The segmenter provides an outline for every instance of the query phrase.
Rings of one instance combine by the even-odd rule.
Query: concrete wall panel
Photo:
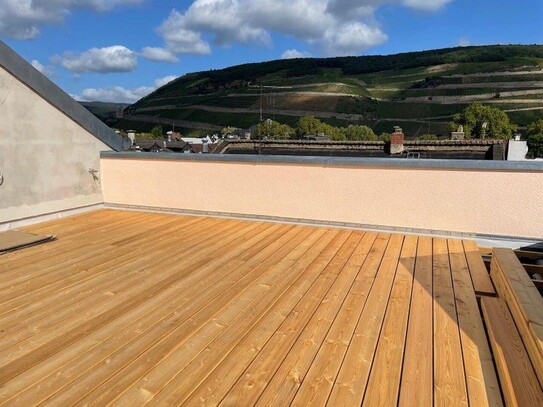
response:
[[[103,202],[99,175],[96,179],[87,171],[91,168],[99,170],[100,161],[99,157],[100,151],[111,149],[107,146],[4,69],[0,67],[0,172],[5,177],[0,189],[0,224],[10,221],[96,204]]]

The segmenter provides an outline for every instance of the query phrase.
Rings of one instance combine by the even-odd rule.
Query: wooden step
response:
[[[543,392],[521,338],[505,301],[499,298],[481,297],[481,306],[496,364],[505,401],[508,406],[543,406]]]
[[[491,264],[491,277],[500,297],[504,299],[507,304],[533,364],[541,385],[543,385],[543,298],[518,259],[514,251],[510,249],[493,249],[493,256]]]
[[[477,295],[497,296],[496,295],[495,289],[492,283],[487,269],[482,258],[477,245],[474,241],[464,240],[463,242],[466,258],[469,268],[474,290]]]

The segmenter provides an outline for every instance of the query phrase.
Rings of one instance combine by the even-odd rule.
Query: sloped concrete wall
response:
[[[0,227],[8,223],[38,216],[103,203],[103,198],[99,172],[96,179],[89,171],[90,167],[99,171],[100,159],[100,151],[112,150],[66,115],[53,106],[7,71],[0,66],[0,172],[3,176],[3,182],[0,186]]]

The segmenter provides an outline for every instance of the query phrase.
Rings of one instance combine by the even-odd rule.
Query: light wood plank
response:
[[[193,318],[196,312],[207,313],[208,317],[202,316],[204,321],[212,315],[213,309],[218,310],[237,297],[234,293],[224,296],[220,300],[216,297],[233,285],[244,281],[238,289],[242,291],[258,274],[247,274],[279,247],[294,238],[303,230],[277,226],[279,235],[269,235],[273,238],[268,242],[267,250],[258,251],[252,259],[245,264],[235,261],[230,261],[217,267],[218,263],[208,263],[187,279],[172,286],[159,295],[166,295],[161,304],[171,301],[170,295],[176,295],[175,300],[164,309],[158,306],[155,308],[157,315],[153,312],[134,325],[137,335],[130,335],[130,330],[121,330],[115,333],[115,324],[109,324],[89,337],[85,343],[77,343],[67,351],[63,352],[62,359],[69,360],[76,357],[69,365],[55,363],[53,368],[63,367],[56,371],[49,369],[48,388],[60,388],[66,386],[90,369],[97,370],[95,366],[100,362],[108,372],[113,362],[131,355],[128,351],[115,357],[115,353],[124,347],[148,343],[143,341],[157,342],[166,334],[170,333],[170,341],[174,346],[178,341],[172,330],[185,328],[184,332],[190,333],[195,325]],[[236,246],[235,252],[243,255],[244,250],[260,243],[260,239],[268,235],[257,234],[241,246],[238,242],[233,242]],[[35,398],[40,394],[33,388],[28,388],[25,394]],[[152,356],[160,359],[162,352],[169,350],[166,346]],[[144,311],[152,302],[146,302],[139,309]],[[37,378],[43,374],[42,370],[32,372]],[[40,390],[47,386],[39,382],[35,384]],[[85,347],[90,347],[90,352],[83,354]],[[210,270],[215,270],[214,274],[205,276]],[[130,381],[130,375],[126,375],[122,379]],[[161,316],[164,310],[172,313]],[[204,308],[205,305],[211,303],[213,307]],[[144,323],[150,324],[147,332]],[[160,323],[162,318],[169,323]],[[135,369],[130,374],[138,374]],[[24,401],[24,395],[18,399]],[[124,381],[120,379],[119,386]],[[175,309],[172,304],[180,308]],[[98,342],[101,346],[95,346]]]
[[[157,256],[146,260],[146,269],[142,271],[141,268],[137,269],[136,277],[132,279],[128,278],[112,290],[113,295],[106,293],[105,297],[110,299],[101,302],[90,309],[85,302],[79,307],[69,307],[60,312],[49,314],[47,319],[41,320],[35,325],[27,325],[23,319],[24,326],[16,332],[10,332],[9,336],[0,339],[0,360],[3,360],[3,355],[8,354],[11,359],[18,353],[10,352],[10,347],[19,346],[23,341],[28,340],[39,331],[47,331],[52,338],[55,334],[58,336],[81,323],[81,315],[77,311],[82,309],[86,318],[90,320],[97,315],[102,315],[107,318],[120,311],[119,305],[124,304],[126,299],[137,298],[140,294],[145,292],[146,287],[152,286],[156,282],[160,282],[163,277],[169,277],[173,281],[183,276],[174,269],[166,267],[178,261],[177,257],[166,256],[167,261]],[[267,229],[270,225],[260,224],[246,224],[240,229],[231,235],[232,237],[245,234],[256,228]],[[115,272],[123,273],[133,267],[132,262],[122,267],[115,268]],[[47,340],[48,335],[41,335],[39,339],[31,342],[34,346]],[[160,273],[151,271],[154,264],[161,264]],[[113,314],[105,315],[110,310],[114,310]],[[174,246],[170,251],[174,252],[177,250]],[[21,328],[16,325],[14,329]],[[89,301],[92,305],[92,297]]]
[[[237,346],[241,346],[243,340],[249,341],[253,338],[260,340],[267,330],[273,331],[286,317],[307,291],[315,277],[307,273],[307,264],[304,260],[305,267],[290,268],[286,279],[285,276],[270,289],[270,302],[265,299],[258,302],[258,307],[263,307],[265,311],[257,313],[261,317],[253,323],[249,313],[240,316],[238,322],[211,343],[195,358],[184,369],[179,372],[166,390],[161,386],[162,390],[148,405],[156,406],[191,403],[187,401],[194,390],[198,388],[211,372],[216,369]],[[309,254],[309,261],[314,260],[320,251],[320,247],[313,247]],[[240,359],[235,363],[241,363]]]
[[[409,314],[409,319],[399,400],[399,406],[404,407],[417,406],[428,407],[433,405],[433,286],[432,270],[433,264],[432,239],[427,237],[420,237],[418,244],[413,289]]]
[[[294,345],[273,377],[268,383],[256,405],[288,405],[294,397],[314,358],[320,347],[348,292],[358,272],[355,268],[346,267],[340,275],[330,290],[325,299],[320,305]],[[351,257],[361,238],[360,233],[354,232],[353,239],[349,239],[346,244],[349,249],[346,253],[351,262]]]
[[[138,252],[140,256],[134,256],[132,252],[123,249],[122,252],[112,251],[107,258],[97,256],[84,262],[79,262],[80,266],[69,276],[54,283],[48,284],[10,299],[0,304],[0,316],[2,323],[6,320],[15,317],[23,318],[25,313],[35,314],[38,309],[43,308],[47,311],[51,302],[70,304],[70,300],[78,301],[80,297],[74,295],[72,291],[78,289],[87,283],[92,284],[95,278],[111,278],[110,271],[114,268],[118,274],[122,267],[133,264],[132,269],[137,269],[137,265],[152,254],[156,258],[156,251],[152,250]],[[209,236],[207,232],[216,228],[216,223],[204,223],[201,231],[195,230],[190,227],[183,228],[183,239],[177,242],[176,251],[182,250],[187,243],[193,246],[195,242],[206,242]],[[156,250],[163,250],[172,245],[170,241],[162,243],[151,235],[144,243]]]
[[[215,405],[221,401],[246,368],[254,359],[278,328],[292,313],[304,298],[308,296],[316,283],[321,277],[321,273],[329,262],[332,254],[325,249],[339,236],[338,231],[329,231],[319,243],[315,245],[293,266],[293,270],[298,269],[306,269],[306,278],[300,278],[290,289],[280,309],[268,313],[258,324],[254,329],[249,332],[239,345],[235,347],[207,377],[184,403],[190,405],[200,404]],[[131,393],[136,393],[138,386],[133,386],[119,401],[123,404],[130,404],[133,399]],[[293,307],[286,309],[282,306],[289,304]],[[291,299],[298,300],[294,307]],[[309,259],[314,259],[308,266]]]
[[[348,363],[343,363],[341,367],[330,396],[329,405],[361,405],[364,396],[379,335],[383,322],[386,309],[396,272],[404,238],[400,235],[392,235],[377,273],[376,278],[365,307],[358,322],[347,352],[345,358]]]
[[[403,357],[404,353],[408,319],[417,250],[418,239],[414,236],[406,236],[404,242],[382,330],[374,359],[366,393],[363,402],[362,406],[389,406],[397,404],[399,391]]]
[[[343,361],[357,323],[365,304],[376,274],[381,256],[379,252],[374,251],[370,258],[368,254],[376,236],[372,236],[367,242],[363,240],[355,252],[348,266],[360,270],[346,298],[327,335],[297,393],[292,403],[293,406],[318,405],[324,406],[328,400],[332,387]]]
[[[496,293],[488,272],[484,263],[477,245],[474,241],[466,240],[462,242],[474,290],[476,294],[485,295],[496,296]]]
[[[161,397],[172,397],[178,387],[182,387],[188,375],[192,375],[190,382],[197,386],[199,375],[204,375],[212,369],[214,357],[219,358],[226,356],[229,350],[236,345],[238,340],[280,299],[282,295],[300,275],[296,273],[284,273],[322,237],[324,230],[303,229],[301,233],[282,247],[252,271],[258,279],[249,285],[243,284],[239,294],[230,290],[223,296],[231,301],[216,314],[202,318],[192,317],[197,324],[191,324],[190,336],[167,337],[154,347],[152,356],[144,356],[135,360],[123,371],[117,373],[121,380],[116,379],[117,386],[106,385],[95,389],[87,398],[97,405],[105,404],[117,397],[120,392],[114,390],[125,390],[130,386],[139,390],[135,395],[137,400],[135,404],[147,403],[160,393]],[[162,360],[153,355],[160,349],[169,349],[168,358]],[[134,371],[146,372],[142,375],[135,376]],[[205,358],[206,362],[198,363],[199,358]],[[211,310],[220,299],[207,308]],[[187,392],[181,388],[180,393],[185,396]],[[161,392],[166,387],[171,393]],[[298,273],[303,273],[306,269],[300,269]]]
[[[467,406],[468,404],[465,373],[463,363],[459,329],[447,247],[446,239],[434,239],[433,248],[433,270],[434,286],[433,290],[434,306],[434,406]]]
[[[55,353],[61,348],[70,344],[84,337],[86,333],[106,324],[123,314],[130,311],[139,304],[150,299],[174,283],[182,277],[176,268],[172,266],[181,260],[174,257],[164,261],[156,261],[161,267],[161,274],[155,275],[151,274],[145,284],[138,287],[129,292],[114,296],[111,301],[89,310],[90,315],[85,318],[75,316],[70,324],[64,323],[58,326],[56,330],[50,330],[34,339],[28,339],[0,352],[0,365],[4,365],[0,371],[0,383],[34,365],[37,360],[46,358]],[[211,265],[209,256],[189,262],[192,266],[205,265]],[[226,237],[237,245],[237,240],[248,230],[243,229]],[[268,229],[269,225],[255,223],[255,225],[247,225],[246,228],[261,227]],[[227,256],[223,256],[215,260],[223,264],[231,259]]]
[[[491,264],[491,276],[501,297],[506,301],[523,340],[540,382],[543,387],[543,299],[511,249],[495,249]]]
[[[352,232],[342,231],[334,241],[327,248],[323,254],[322,264],[324,268],[317,280],[308,293],[302,300],[261,350],[220,404],[227,405],[252,405],[257,401],[265,387],[276,371],[298,338],[299,334],[307,324],[309,320],[329,290],[336,280],[347,261],[349,257],[344,253],[350,250],[350,246],[344,244]],[[318,269],[311,268],[314,273]]]
[[[503,406],[500,390],[489,345],[486,337],[482,320],[471,279],[466,259],[467,252],[464,253],[462,242],[458,240],[448,239],[448,245],[451,269],[453,280],[453,285],[459,324],[468,395],[470,405],[479,406]]]
[[[511,315],[505,302],[499,298],[481,298],[481,305],[494,354],[505,400],[508,406],[543,406],[543,393]]]

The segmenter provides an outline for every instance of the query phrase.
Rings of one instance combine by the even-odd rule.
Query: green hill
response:
[[[286,124],[294,124],[300,116],[313,115],[334,125],[361,124],[369,125],[375,132],[390,131],[393,125],[400,125],[409,136],[430,132],[445,135],[450,117],[475,100],[500,107],[508,113],[513,121],[521,126],[543,116],[543,45],[495,45],[451,48],[383,56],[290,59],[240,65],[224,69],[187,74],[162,87],[125,110],[125,118],[117,123],[115,127],[145,130],[156,124],[168,125],[173,123],[187,133],[216,131],[224,126],[249,127],[260,122],[260,110],[264,119],[271,118]]]
[[[121,108],[123,109],[129,106],[129,104],[121,103],[97,102],[80,102],[80,104],[92,113],[97,117],[103,121],[112,120],[116,119],[117,114]]]

